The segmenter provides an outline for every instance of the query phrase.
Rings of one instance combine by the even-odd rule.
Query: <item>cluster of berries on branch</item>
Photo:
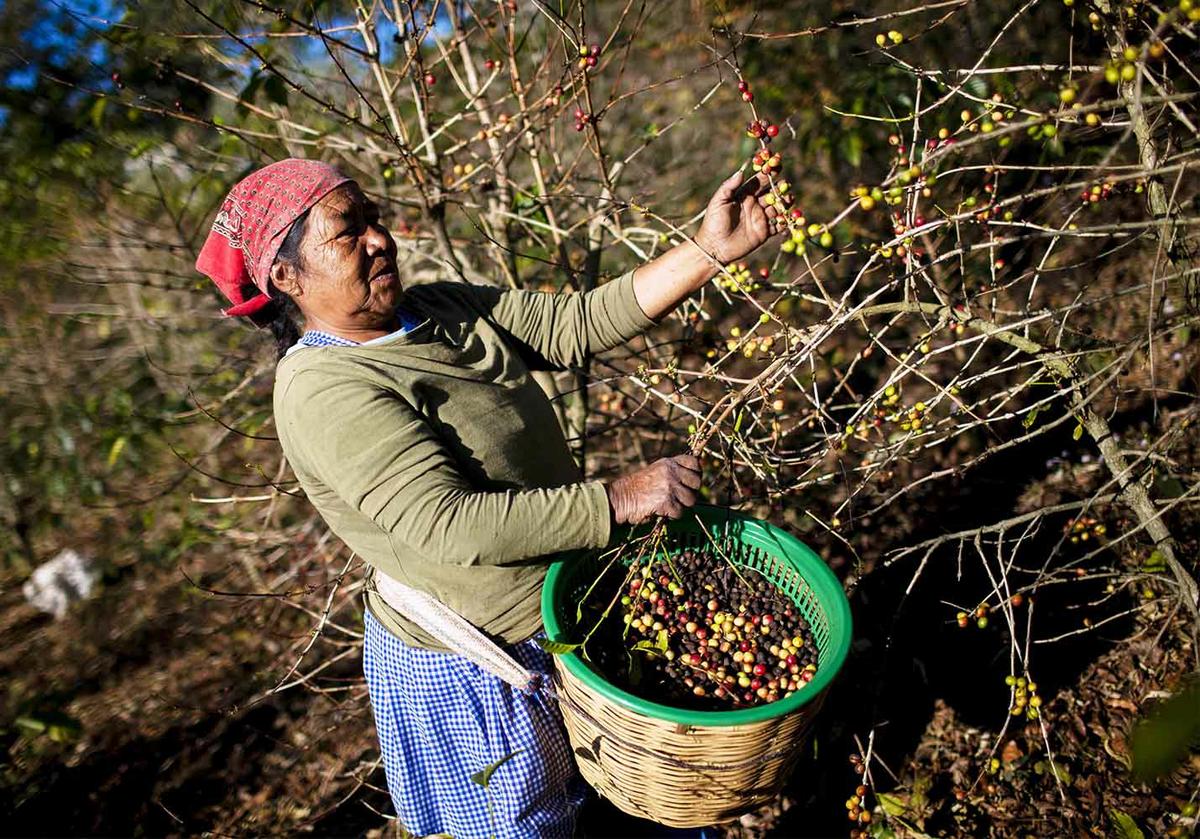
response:
[[[600,47],[595,44],[589,46],[581,44],[579,47],[579,55],[578,64],[579,68],[586,70],[597,66],[600,53]]]

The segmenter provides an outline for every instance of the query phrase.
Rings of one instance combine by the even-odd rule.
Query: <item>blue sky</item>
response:
[[[47,2],[43,4],[46,13],[24,33],[24,40],[30,46],[40,50],[49,50],[65,59],[70,53],[78,50],[80,40],[86,33],[88,26],[103,28],[104,22],[120,17],[122,5],[111,0],[68,0],[68,2]],[[28,88],[32,86],[36,78],[36,70],[32,68],[24,68],[11,71],[3,81],[7,87]],[[102,64],[106,57],[105,45],[101,42],[94,42],[89,45],[87,56],[93,63]]]
[[[118,0],[44,0],[45,15],[24,33],[25,42],[34,48],[60,54],[64,58],[77,51],[89,28],[104,29],[109,22],[121,19],[125,5]],[[382,17],[377,21],[381,53],[385,62],[392,60],[399,46],[393,40],[397,28]],[[10,71],[1,83],[10,88],[31,88],[36,80],[36,69],[29,67]],[[325,55],[325,48],[319,38],[309,38],[298,45],[301,56],[319,60]],[[104,66],[107,62],[106,44],[99,38],[88,44],[87,58],[97,66]],[[430,36],[447,37],[450,33],[450,23],[443,6]],[[350,16],[344,20],[339,18],[322,18],[322,24],[337,25],[351,21]],[[239,52],[240,48],[230,40],[229,47],[232,52]],[[0,14],[3,13],[3,0],[0,0]],[[198,20],[198,28],[203,28],[203,22]]]

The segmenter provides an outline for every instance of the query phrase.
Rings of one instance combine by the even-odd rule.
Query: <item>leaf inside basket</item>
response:
[[[658,632],[655,641],[645,640],[638,642],[633,645],[632,649],[646,652],[652,655],[662,655],[667,651],[669,644],[668,632],[665,629]]]
[[[536,640],[539,646],[548,653],[555,655],[561,655],[573,652],[583,645],[576,643],[568,643],[552,641],[542,637],[537,637]]]

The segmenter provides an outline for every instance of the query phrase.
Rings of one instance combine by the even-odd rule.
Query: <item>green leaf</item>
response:
[[[560,655],[570,653],[580,648],[583,644],[575,643],[569,643],[552,641],[540,636],[535,639],[539,646],[545,651],[553,655]]]
[[[78,720],[61,711],[51,710],[19,716],[14,722],[16,726],[32,734],[44,734],[54,742],[63,743],[77,739],[82,731],[82,725]]]
[[[1171,772],[1193,747],[1200,742],[1200,680],[1193,676],[1184,688],[1158,705],[1151,714],[1135,725],[1130,738],[1130,748],[1132,759],[1131,773],[1136,781],[1147,782]]]
[[[518,749],[489,765],[471,775],[470,780],[474,783],[485,788],[487,787],[493,774],[504,764],[522,751]]]
[[[1076,441],[1080,440],[1084,432],[1084,427],[1081,425],[1077,425],[1074,430],[1072,435],[1074,440]]]
[[[1105,371],[1113,365],[1115,361],[1115,354],[1107,351],[1097,351],[1088,353],[1084,357],[1084,361],[1091,370],[1096,373],[1101,373]]]
[[[108,469],[112,469],[121,455],[127,443],[127,437],[123,435],[116,439],[110,448],[106,462]]]
[[[93,104],[90,109],[89,114],[92,123],[97,130],[103,128],[103,117],[107,106],[108,100],[104,97],[99,97]]]
[[[39,734],[45,732],[48,727],[46,723],[34,717],[21,716],[16,718],[14,722],[16,726],[34,734]]]
[[[1160,550],[1155,549],[1142,565],[1142,570],[1149,573],[1163,572],[1167,568],[1165,556]]]
[[[864,147],[864,142],[862,136],[856,132],[852,132],[845,135],[842,140],[841,147],[841,152],[843,157],[850,166],[856,168],[860,166],[862,162],[862,155]]]
[[[930,776],[921,774],[915,777],[912,784],[912,794],[910,798],[909,805],[912,809],[919,811],[928,804],[928,798],[927,794],[933,785],[933,780]]]
[[[1052,760],[1044,760],[1034,763],[1034,772],[1039,775],[1044,775],[1048,772],[1052,774],[1058,781],[1064,784],[1070,784],[1072,779],[1068,770],[1063,766]]]
[[[140,158],[144,154],[157,146],[158,141],[151,138],[143,138],[133,145],[129,152],[129,156],[134,159]]]
[[[1023,420],[1023,426],[1027,429],[1032,427],[1036,421],[1038,415],[1044,407],[1039,405],[1034,407],[1033,407]]]
[[[1132,817],[1120,810],[1113,808],[1109,810],[1109,815],[1116,831],[1116,835],[1122,839],[1145,839],[1143,831],[1137,825]]]
[[[522,191],[517,191],[514,195],[511,209],[515,213],[519,214],[523,211],[539,207],[540,203],[533,194]]]
[[[634,644],[632,649],[658,655],[665,653],[668,648],[669,637],[666,628],[658,632],[655,641],[645,640],[640,641]]]
[[[898,818],[904,816],[908,809],[907,801],[897,794],[883,793],[877,793],[876,797],[880,805],[888,815]]]

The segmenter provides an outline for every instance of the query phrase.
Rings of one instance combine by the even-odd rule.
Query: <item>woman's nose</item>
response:
[[[366,227],[366,239],[368,252],[373,255],[379,253],[385,253],[390,251],[392,247],[393,241],[390,234],[381,223],[377,222]]]

